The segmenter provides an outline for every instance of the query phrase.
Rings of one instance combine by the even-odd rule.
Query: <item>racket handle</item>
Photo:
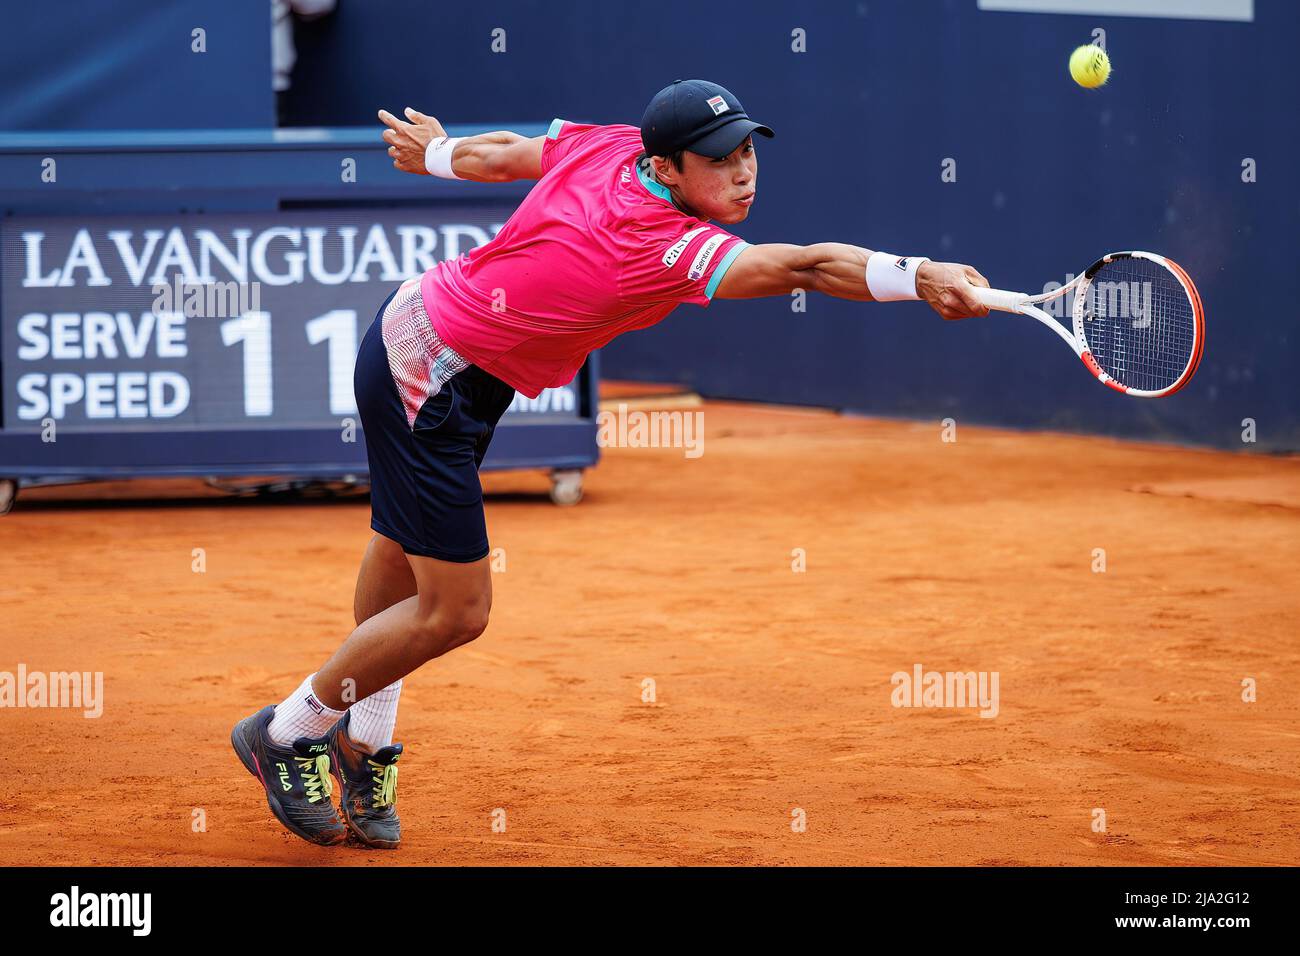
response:
[[[991,309],[1010,312],[1017,312],[1020,306],[1026,303],[1030,298],[1028,294],[980,287],[976,287],[975,292],[977,297],[984,306]]]

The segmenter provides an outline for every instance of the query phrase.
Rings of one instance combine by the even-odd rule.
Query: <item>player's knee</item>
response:
[[[490,614],[486,608],[477,608],[456,615],[449,624],[448,629],[449,638],[448,645],[448,650],[471,642],[483,634],[487,627]]]
[[[429,658],[438,656],[474,640],[486,630],[489,617],[489,606],[485,603],[438,609],[427,621],[421,636],[426,653]]]

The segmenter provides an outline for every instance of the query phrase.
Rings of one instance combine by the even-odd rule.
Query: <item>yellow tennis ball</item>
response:
[[[1082,87],[1090,89],[1099,87],[1107,82],[1111,68],[1109,59],[1105,51],[1098,46],[1090,44],[1078,47],[1073,52],[1069,61],[1069,71],[1075,82]]]

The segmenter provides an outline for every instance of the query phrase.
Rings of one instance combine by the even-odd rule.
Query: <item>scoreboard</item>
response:
[[[318,212],[258,217],[227,215],[184,218],[6,220],[0,234],[4,417],[5,430],[40,428],[42,421],[69,428],[179,428],[213,425],[331,425],[356,412],[351,373],[360,339],[384,299],[401,281],[488,240],[501,226],[487,213],[461,209],[455,221],[434,225],[391,213],[360,217]],[[558,414],[577,412],[571,385],[528,407]]]
[[[511,210],[501,204],[146,216],[14,216],[0,223],[0,479],[121,474],[228,474],[365,472],[364,446],[352,436],[360,432],[351,378],[359,341],[382,303],[401,281],[490,240]],[[484,467],[582,467],[596,460],[594,367],[588,367],[571,383],[530,400],[517,395]]]

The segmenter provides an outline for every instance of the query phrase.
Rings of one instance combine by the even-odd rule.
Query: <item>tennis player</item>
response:
[[[758,169],[753,134],[772,137],[773,130],[752,120],[734,95],[712,82],[681,79],[656,94],[639,127],[553,121],[547,135],[529,138],[507,131],[450,139],[437,120],[407,108],[405,121],[380,111],[394,166],[407,172],[475,182],[538,181],[494,240],[405,282],[386,299],[359,347],[354,382],[370,467],[373,535],[361,564],[353,603],[357,627],[332,657],[280,702],[237,723],[231,741],[244,764],[262,783],[272,812],[290,831],[317,844],[339,844],[349,831],[366,847],[397,847],[401,831],[395,808],[397,762],[403,747],[392,740],[403,677],[428,661],[479,637],[486,627],[493,597],[479,469],[497,423],[517,391],[530,397],[571,381],[589,353],[624,332],[656,324],[681,303],[787,295],[798,288],[859,301],[924,300],[946,319],[985,314],[972,289],[989,283],[970,266],[896,255],[841,243],[751,245],[722,228],[745,221],[755,200]],[[331,776],[339,779],[342,819],[333,807]]]

